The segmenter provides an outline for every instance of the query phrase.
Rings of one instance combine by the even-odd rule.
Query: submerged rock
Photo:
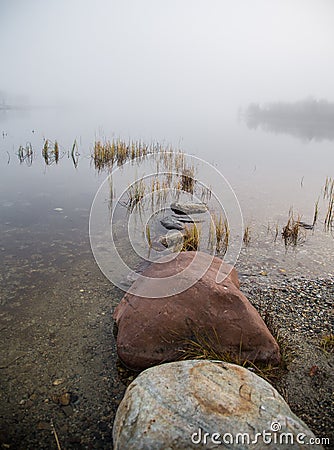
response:
[[[142,372],[129,386],[117,411],[113,427],[113,441],[115,450],[137,450],[152,449],[156,450],[175,449],[219,448],[228,448],[261,450],[265,448],[285,450],[306,448],[311,439],[315,439],[314,435],[302,420],[295,415],[281,396],[269,383],[243,367],[219,361],[209,361],[189,360],[160,365]],[[319,450],[322,446],[314,444],[312,448]]]
[[[166,235],[162,236],[159,238],[159,242],[168,248],[173,248],[176,252],[176,250],[180,250],[182,248],[184,239],[183,234],[179,231],[171,231],[166,234]]]
[[[210,350],[216,354],[234,354],[242,361],[261,362],[275,364],[280,360],[279,347],[257,311],[240,291],[237,271],[217,258],[201,252],[181,252],[173,260],[161,258],[142,273],[146,278],[139,279],[132,285],[131,292],[126,294],[114,311],[114,319],[118,328],[117,341],[117,350],[119,357],[125,365],[132,369],[139,370],[164,362],[180,359],[189,347],[189,342],[195,339],[203,340],[203,344],[209,342]],[[161,279],[167,279],[166,289],[172,285],[178,293],[174,295],[165,292]],[[192,280],[187,290],[177,290],[184,280]],[[218,271],[225,273],[225,278],[221,283],[217,282]]]
[[[170,207],[174,212],[184,214],[196,214],[203,213],[207,211],[207,206],[203,203],[186,202],[184,203],[175,202],[170,205]]]
[[[165,217],[159,222],[167,229],[183,230],[184,228],[184,224],[179,221],[178,220],[171,217]]]
[[[187,223],[203,223],[204,221],[197,218],[191,217],[185,214],[179,215],[176,214],[172,216],[172,218],[177,220],[182,223],[186,224]]]
[[[312,224],[308,224],[302,221],[299,221],[297,222],[299,226],[307,230],[312,230],[314,229],[314,225]]]

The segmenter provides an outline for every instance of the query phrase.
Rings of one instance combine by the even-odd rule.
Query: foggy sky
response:
[[[0,90],[13,94],[27,94],[33,104],[88,102],[92,105],[106,105],[124,110],[140,111],[149,107],[153,110],[165,109],[171,111],[181,109],[190,104],[202,111],[220,110],[226,107],[234,107],[254,101],[261,102],[276,100],[293,101],[310,96],[334,101],[334,2],[329,0],[98,0],[0,0]]]

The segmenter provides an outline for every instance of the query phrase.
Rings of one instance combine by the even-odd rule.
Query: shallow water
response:
[[[250,245],[242,249],[237,265],[242,273],[251,273],[260,276],[290,274],[310,276],[333,276],[334,236],[322,230],[326,204],[322,197],[322,190],[327,176],[333,176],[332,168],[334,160],[333,143],[327,136],[316,140],[289,134],[289,130],[269,130],[264,127],[251,128],[233,111],[214,123],[199,125],[188,123],[173,134],[170,126],[153,128],[145,135],[139,133],[141,123],[132,126],[133,134],[129,133],[129,124],[116,122],[117,129],[104,118],[72,110],[49,109],[18,112],[13,111],[1,112],[0,125],[0,225],[2,230],[0,239],[1,263],[1,305],[20,305],[29,291],[41,285],[46,286],[53,273],[65,268],[90,250],[88,234],[89,212],[96,192],[107,175],[106,171],[96,171],[91,156],[95,139],[118,137],[125,140],[141,139],[148,143],[154,141],[172,145],[205,160],[222,173],[231,185],[239,201],[245,225],[250,227]],[[280,234],[291,207],[306,223],[312,223],[315,203],[319,197],[319,220],[314,231],[304,230],[304,242],[295,248],[285,249]],[[60,148],[59,162],[47,166],[42,156],[44,138],[59,142]],[[29,141],[34,149],[33,159],[20,162],[18,155],[19,145],[25,146]],[[71,159],[71,149],[75,138],[78,144],[76,162]],[[106,198],[105,214],[108,218],[108,202]],[[276,224],[279,232],[275,241]]]

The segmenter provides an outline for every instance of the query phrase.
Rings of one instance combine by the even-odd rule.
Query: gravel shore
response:
[[[112,330],[112,311],[124,293],[115,288],[101,273],[89,251],[82,254],[77,263],[58,272],[46,283],[35,284],[33,289],[26,289],[19,310],[14,300],[3,307],[0,317],[1,336],[0,441],[1,448],[18,449],[57,449],[56,435],[63,449],[112,449],[112,426],[115,413],[126,388],[134,376],[119,365]],[[262,315],[279,334],[286,346],[289,357],[288,370],[274,382],[275,386],[288,402],[294,412],[304,420],[318,437],[327,437],[334,443],[333,428],[334,407],[333,396],[333,377],[334,355],[322,348],[321,337],[333,333],[333,317],[334,279],[290,278],[283,274],[275,278],[252,274],[240,269],[241,289]],[[17,298],[22,300],[22,293],[17,291]]]
[[[242,290],[274,331],[279,333],[280,341],[285,345],[288,359],[287,370],[282,377],[273,383],[289,404],[292,410],[307,423],[317,437],[326,437],[330,439],[331,445],[327,448],[333,448],[334,440],[334,399],[333,384],[334,354],[323,347],[322,337],[333,333],[334,327],[334,279],[323,279],[291,278],[284,277],[280,280],[246,279],[242,280]]]

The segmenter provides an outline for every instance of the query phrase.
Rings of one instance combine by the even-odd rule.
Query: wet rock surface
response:
[[[286,402],[270,384],[248,370],[240,366],[221,362],[191,360],[160,365],[142,372],[128,388],[116,414],[113,430],[114,449],[138,450],[151,448],[156,450],[170,448],[181,449],[204,448],[216,448],[221,444],[231,444],[231,448],[252,449],[275,448],[274,435],[280,444],[279,448],[286,450],[303,448],[297,440],[302,438],[306,446],[315,436],[299,418],[293,414]],[[281,434],[289,434],[289,441],[279,441]],[[313,445],[314,449],[322,449],[322,445]],[[239,439],[240,433],[245,436]]]
[[[177,231],[171,231],[164,235],[159,238],[159,242],[168,248],[172,248],[176,251],[181,249],[184,241],[184,238],[181,232]]]
[[[176,230],[183,230],[185,225],[178,220],[174,218],[170,217],[164,217],[160,222],[166,229],[171,230],[175,229]]]

